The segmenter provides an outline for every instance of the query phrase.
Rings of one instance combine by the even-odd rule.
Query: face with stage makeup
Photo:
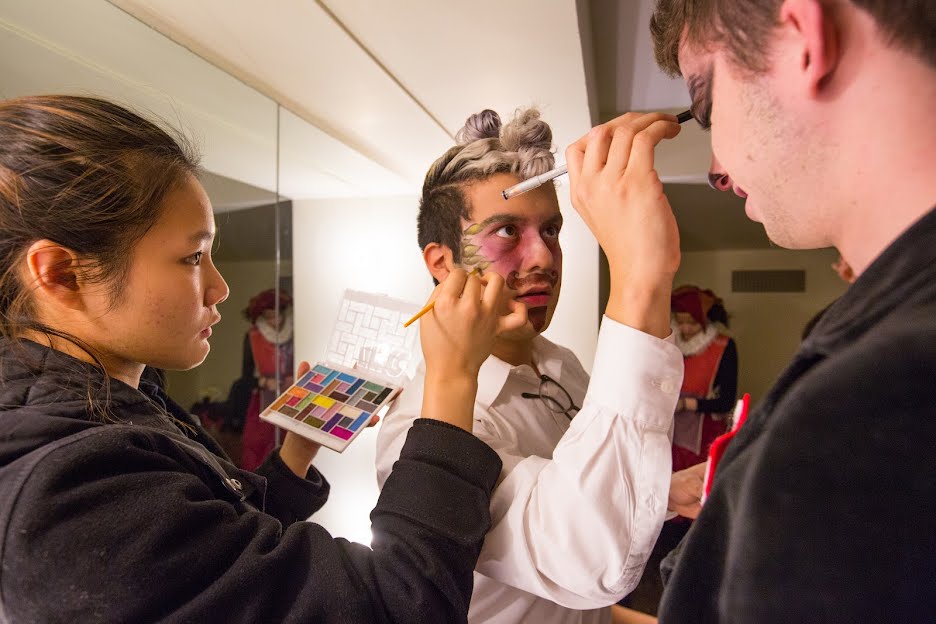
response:
[[[518,332],[517,338],[531,337],[543,331],[548,327],[558,301],[561,282],[562,254],[559,242],[562,219],[554,185],[548,184],[505,201],[501,194],[504,189],[520,181],[516,176],[504,173],[465,186],[464,192],[470,211],[470,219],[462,219],[462,237],[461,262],[466,270],[479,269],[481,276],[493,271],[504,277],[507,286],[518,292],[517,299],[528,307],[529,326]]]

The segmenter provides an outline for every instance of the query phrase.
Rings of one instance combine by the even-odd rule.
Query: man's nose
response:
[[[544,271],[552,269],[555,262],[553,251],[547,243],[540,237],[536,236],[530,245],[524,258],[525,270],[530,271],[534,271],[539,270]]]
[[[730,177],[725,169],[721,165],[713,153],[710,169],[708,175],[708,183],[710,187],[718,191],[727,191],[732,189],[732,182]]]

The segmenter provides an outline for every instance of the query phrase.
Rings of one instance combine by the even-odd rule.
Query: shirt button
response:
[[[669,394],[677,391],[678,389],[674,380],[669,379],[661,380],[659,386],[662,392]]]

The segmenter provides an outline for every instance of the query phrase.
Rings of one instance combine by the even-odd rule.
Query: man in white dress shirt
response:
[[[550,130],[535,110],[524,110],[505,126],[491,110],[472,116],[457,137],[459,143],[433,164],[425,179],[418,220],[419,241],[428,270],[436,281],[443,281],[454,266],[501,274],[528,309],[529,322],[521,331],[498,337],[493,353],[480,370],[474,414],[474,433],[498,452],[504,467],[492,501],[492,522],[476,570],[469,622],[528,622],[595,624],[612,622],[610,606],[636,586],[669,508],[691,516],[697,500],[676,486],[671,494],[671,425],[682,377],[682,357],[669,334],[669,288],[677,266],[664,266],[679,241],[674,229],[659,235],[665,244],[636,267],[618,255],[611,257],[612,295],[601,327],[591,381],[573,352],[543,338],[559,298],[562,258],[558,235],[563,223],[554,185],[548,184],[505,201],[502,190],[554,167]],[[377,471],[381,488],[398,456],[410,425],[421,413],[423,379],[434,374],[422,368],[385,419],[378,436]],[[607,159],[610,145],[582,139],[581,152],[603,150]]]

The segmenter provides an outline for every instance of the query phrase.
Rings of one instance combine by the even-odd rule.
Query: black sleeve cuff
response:
[[[306,519],[325,504],[330,492],[330,485],[323,475],[313,466],[309,469],[305,479],[298,477],[282,460],[279,454],[279,448],[275,448],[268,456],[262,465],[256,469],[256,474],[265,477],[268,482],[266,511],[276,516],[286,524]]]

